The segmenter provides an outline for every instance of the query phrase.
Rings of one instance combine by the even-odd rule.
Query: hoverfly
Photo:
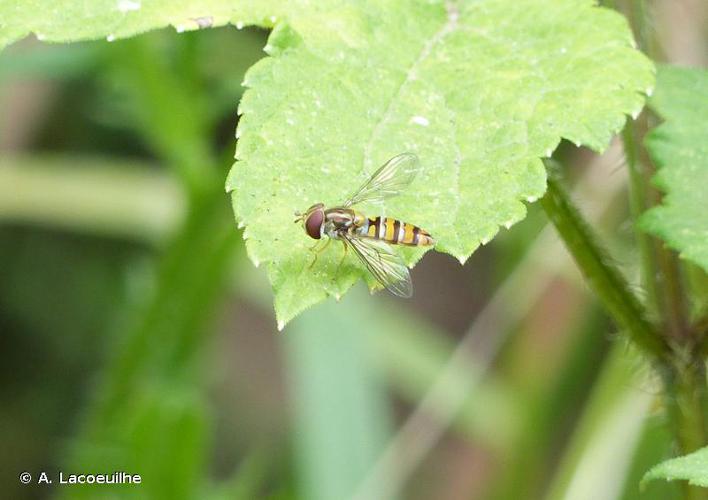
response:
[[[312,239],[320,240],[327,236],[327,243],[315,255],[315,259],[310,266],[314,265],[318,254],[333,240],[341,240],[344,245],[344,254],[340,266],[350,248],[380,284],[393,294],[402,297],[411,297],[413,291],[409,270],[400,256],[389,245],[424,246],[434,245],[435,241],[428,232],[414,225],[389,217],[369,218],[352,207],[363,202],[379,202],[397,195],[410,184],[418,172],[420,165],[417,156],[411,153],[402,153],[392,158],[377,170],[351,197],[340,206],[326,209],[323,203],[314,204],[303,214],[296,213],[295,222],[302,222],[305,231]]]

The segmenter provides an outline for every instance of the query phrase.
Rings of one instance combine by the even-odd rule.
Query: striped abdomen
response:
[[[400,244],[410,246],[424,246],[433,245],[435,241],[428,232],[414,225],[400,221],[396,219],[387,217],[366,218],[363,225],[357,229],[361,235],[376,239],[380,239],[392,244]]]

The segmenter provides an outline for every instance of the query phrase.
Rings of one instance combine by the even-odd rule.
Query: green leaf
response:
[[[492,239],[500,225],[509,226],[525,217],[525,204],[544,194],[546,176],[539,158],[550,155],[562,137],[600,151],[623,122],[623,113],[638,113],[653,82],[653,66],[635,49],[624,19],[617,13],[596,7],[590,0],[444,2],[404,0],[347,2],[332,0],[318,2],[263,0],[97,0],[90,2],[58,0],[48,8],[45,2],[0,0],[0,48],[32,32],[45,41],[69,41],[101,38],[112,40],[170,25],[180,31],[227,24],[275,27],[265,51],[272,55],[253,67],[247,76],[248,90],[240,106],[244,116],[239,129],[238,163],[229,179],[239,224],[246,226],[247,245],[252,261],[266,263],[275,292],[276,311],[281,326],[305,308],[330,296],[340,296],[366,272],[350,257],[336,273],[342,245],[331,245],[312,270],[307,268],[313,257],[305,233],[292,224],[292,213],[320,200],[331,205],[340,202],[381,163],[406,149],[419,154],[424,168],[409,192],[387,204],[387,214],[424,226],[439,240],[438,248],[464,261],[478,245]],[[412,265],[423,253],[406,249],[403,256]]]
[[[652,160],[659,170],[652,180],[665,194],[660,206],[648,210],[640,219],[640,228],[662,239],[683,257],[697,264],[708,272],[708,199],[705,194],[708,183],[708,143],[705,139],[705,132],[708,121],[708,70],[682,68],[665,66],[658,70],[656,94],[650,99],[650,107],[666,121],[648,134],[645,143]]]
[[[172,25],[178,31],[194,30],[210,26],[219,26],[231,23],[241,27],[248,24],[272,25],[274,21],[264,15],[270,5],[254,0],[93,0],[88,2],[73,0],[25,0],[21,3],[14,0],[0,0],[0,48],[31,33],[35,34],[39,40],[61,42],[104,38],[110,41],[131,36],[147,31]]]
[[[708,446],[697,451],[687,455],[667,460],[655,466],[646,473],[642,479],[642,483],[655,479],[663,479],[670,481],[680,479],[689,481],[689,484],[704,487],[708,487]]]
[[[632,47],[631,34],[622,16],[586,0],[441,2],[391,1],[340,2],[329,0],[307,10],[292,2],[283,20],[277,23],[265,49],[271,56],[254,65],[246,76],[247,90],[241,102],[236,163],[227,182],[239,225],[244,227],[248,254],[255,264],[265,263],[274,290],[276,313],[281,327],[299,312],[329,296],[339,297],[367,272],[351,255],[338,270],[342,244],[331,244],[311,269],[313,241],[293,221],[293,213],[319,201],[331,206],[341,202],[384,161],[406,150],[418,154],[423,169],[407,193],[386,203],[385,213],[428,229],[438,241],[437,249],[464,261],[480,245],[490,240],[502,225],[508,227],[525,217],[525,202],[535,201],[545,191],[545,172],[540,158],[550,155],[562,137],[600,151],[623,123],[625,113],[638,113],[654,83],[652,63]],[[420,258],[422,251],[400,250],[410,265]],[[361,206],[376,216],[380,208]]]

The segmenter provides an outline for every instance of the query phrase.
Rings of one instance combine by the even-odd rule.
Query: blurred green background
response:
[[[235,147],[236,112],[244,71],[262,56],[267,32],[221,28],[178,34],[168,29],[123,41],[49,46],[28,38],[0,55],[0,498],[308,499],[619,498],[669,499],[678,494],[673,485],[651,482],[640,495],[638,480],[648,467],[671,455],[672,446],[656,396],[657,383],[601,311],[537,206],[530,206],[528,218],[476,252],[464,267],[448,256],[430,252],[413,272],[417,296],[406,302],[381,294],[369,296],[361,284],[338,304],[332,301],[306,312],[279,334],[276,330],[267,280],[247,259],[223,186]],[[632,282],[638,284],[620,145],[614,144],[602,158],[564,143],[555,154],[569,165],[577,199],[599,228]],[[667,61],[705,65],[705,33],[699,26],[707,7],[700,2],[656,2],[655,29]],[[124,471],[142,475],[141,486],[64,487],[19,483],[22,471],[47,475]]]

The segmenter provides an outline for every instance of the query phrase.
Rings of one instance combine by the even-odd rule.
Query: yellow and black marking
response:
[[[398,244],[410,246],[423,246],[432,245],[434,241],[427,232],[416,226],[393,218],[386,217],[382,219],[380,216],[373,219],[368,219],[368,226],[366,236],[370,238],[383,240],[392,244]]]

